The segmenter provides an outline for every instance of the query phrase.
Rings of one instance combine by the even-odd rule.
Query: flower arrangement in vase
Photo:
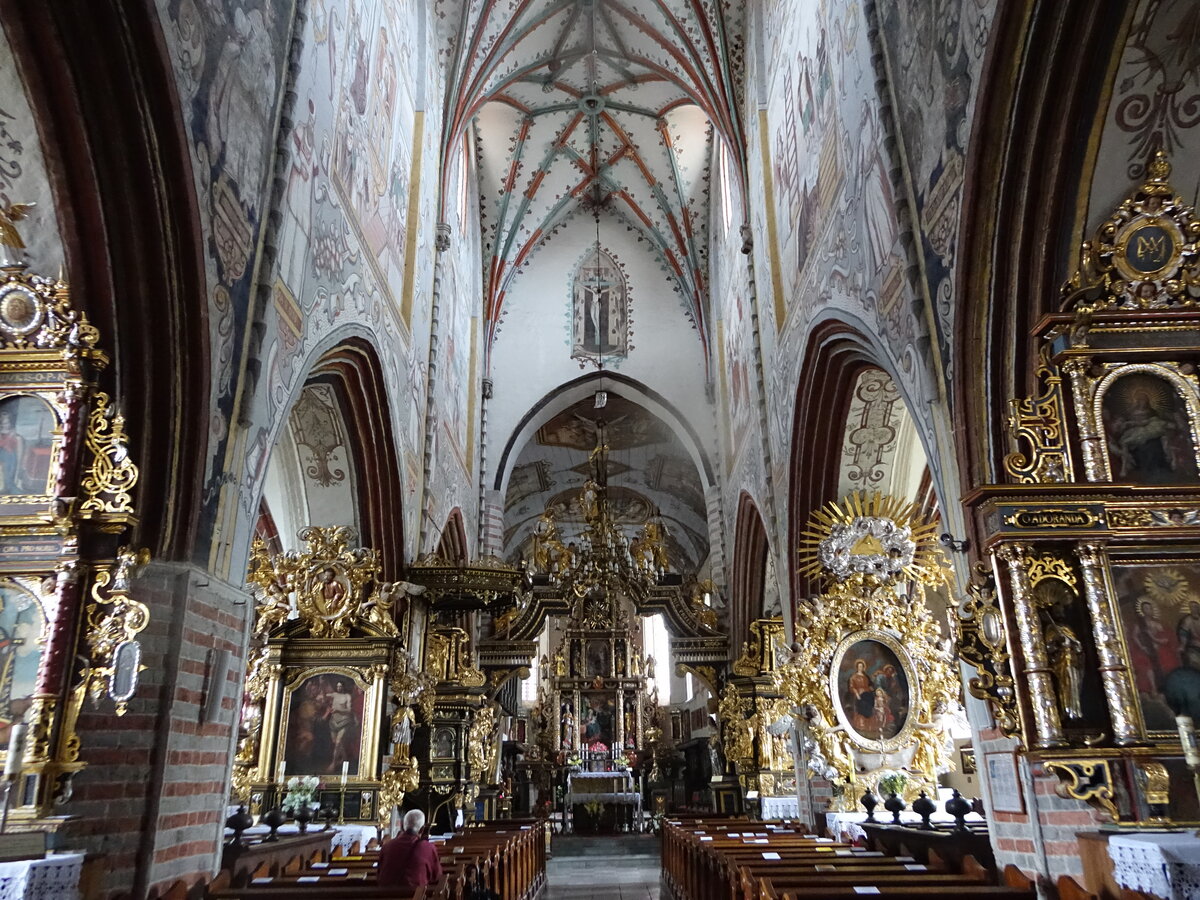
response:
[[[286,793],[280,807],[286,813],[295,817],[300,809],[310,810],[315,798],[316,793],[321,785],[320,779],[315,776],[293,776],[286,781]]]

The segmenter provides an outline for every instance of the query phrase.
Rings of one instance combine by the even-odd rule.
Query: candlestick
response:
[[[11,725],[10,738],[4,770],[5,793],[3,811],[0,821],[0,833],[6,833],[13,786],[20,774],[22,767],[23,748],[26,729],[26,724],[22,722]]]
[[[1188,716],[1177,716],[1176,720],[1185,759],[1188,766],[1192,768],[1200,767],[1200,746],[1198,746],[1196,733],[1193,718]]]
[[[4,770],[5,779],[13,779],[21,772],[22,764],[24,740],[27,727],[25,723],[21,722],[13,725],[10,732],[10,738]]]
[[[279,771],[279,779],[281,784],[284,783],[287,765],[287,760],[282,760],[280,764]]]

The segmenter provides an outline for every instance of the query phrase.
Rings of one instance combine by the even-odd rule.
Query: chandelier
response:
[[[585,522],[577,541],[563,542],[553,510],[547,509],[539,519],[533,535],[532,574],[542,575],[568,598],[625,596],[638,605],[645,603],[668,567],[664,528],[656,511],[641,524],[632,539],[615,519],[609,505],[607,475],[608,447],[604,440],[604,424],[597,424],[597,444],[589,456],[591,474],[577,500]]]

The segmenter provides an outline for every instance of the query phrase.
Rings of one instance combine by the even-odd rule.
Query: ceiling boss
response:
[[[822,582],[822,593],[798,604],[792,656],[779,673],[780,688],[793,703],[805,711],[810,770],[839,784],[861,780],[872,787],[884,774],[907,772],[915,788],[934,784],[937,774],[950,769],[952,743],[946,727],[951,716],[960,712],[958,679],[950,645],[926,604],[926,591],[946,585],[950,570],[936,539],[937,522],[923,520],[915,505],[885,495],[855,493],[812,514],[800,549],[800,571]]]

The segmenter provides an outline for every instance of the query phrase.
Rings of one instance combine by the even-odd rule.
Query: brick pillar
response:
[[[95,709],[86,701],[78,725],[84,769],[74,780],[72,797],[59,809],[74,818],[59,835],[58,846],[84,849],[104,857],[97,869],[102,898],[152,898],[179,877],[191,882],[214,875],[218,868],[244,667],[246,622],[252,611],[247,594],[187,564],[151,563],[133,584],[133,596],[150,608],[151,622],[142,635],[144,672],[126,716],[116,717],[109,702]],[[200,721],[207,690],[214,690],[212,650],[230,651],[223,701],[209,722]]]

